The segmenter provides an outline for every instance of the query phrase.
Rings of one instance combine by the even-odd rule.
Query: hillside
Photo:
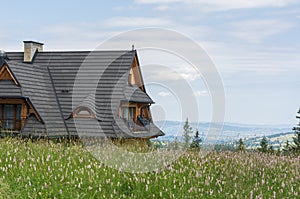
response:
[[[246,139],[246,144],[249,146],[256,146],[260,141],[263,136],[267,136],[270,140],[270,143],[274,144],[277,147],[280,143],[284,143],[287,140],[291,140],[293,134],[291,125],[265,125],[247,124],[229,123],[225,123],[222,129],[222,132],[219,137],[216,137],[216,141],[220,143],[233,143],[241,138]],[[157,139],[163,141],[169,142],[173,141],[176,137],[180,138],[182,134],[183,128],[184,123],[176,121],[157,121],[156,124],[163,130],[166,135]],[[190,124],[194,131],[197,130],[199,131],[201,136],[204,137],[206,136],[206,132],[208,132],[209,127],[214,124],[206,122],[197,123],[191,122]]]
[[[287,133],[282,133],[274,134],[266,136],[267,140],[268,140],[268,144],[273,146],[274,149],[278,149],[280,146],[281,150],[285,145],[286,141],[287,141],[291,142],[293,137],[294,137],[294,132],[285,132]],[[249,138],[245,140],[245,144],[248,149],[254,149],[258,147],[259,147],[262,138],[261,136],[259,137],[255,137]]]
[[[299,198],[300,189],[299,182],[299,157],[279,156],[254,152],[235,153],[231,152],[211,152],[204,157],[200,153],[189,151],[180,157],[174,158],[173,162],[165,167],[145,173],[126,172],[116,166],[114,169],[92,156],[87,149],[79,144],[69,145],[50,143],[43,140],[36,142],[17,139],[0,139],[0,198],[8,199],[13,198],[126,198],[134,199],[139,198],[212,198]],[[107,160],[115,160],[115,156],[110,156],[109,153],[104,153]],[[134,166],[151,162],[130,162]],[[159,161],[165,162],[164,158]]]

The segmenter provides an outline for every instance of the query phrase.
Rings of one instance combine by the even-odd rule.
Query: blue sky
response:
[[[5,2],[6,9],[2,9],[2,27],[0,33],[0,49],[7,51],[22,51],[22,40],[36,40],[45,43],[45,50],[92,50],[103,41],[121,32],[138,28],[151,27],[168,28],[179,32],[191,38],[205,49],[214,62],[222,77],[226,96],[226,114],[225,121],[231,122],[265,124],[293,124],[297,123],[295,116],[300,104],[300,11],[300,2],[296,0],[254,0],[250,1],[232,0],[225,1],[221,0],[150,0],[94,1],[13,1]],[[199,111],[201,115],[200,120],[209,121],[211,117],[210,97],[209,92],[200,77],[193,79],[193,71],[188,70],[188,66],[182,66],[181,70],[186,78],[192,78],[190,82],[193,86],[200,107]],[[178,120],[171,97],[165,90],[157,93],[155,88],[149,88],[149,92],[156,102],[164,107],[163,111],[158,106],[154,113],[158,114],[164,112],[168,119]],[[141,56],[141,64],[147,63],[147,57]]]

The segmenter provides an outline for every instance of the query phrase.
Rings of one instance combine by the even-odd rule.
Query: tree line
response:
[[[260,144],[260,148],[259,146],[258,151],[265,153],[275,153],[275,151],[278,154],[289,154],[300,153],[300,116],[298,115],[297,114],[296,118],[299,119],[299,123],[294,127],[293,126],[294,135],[291,143],[287,140],[281,152],[281,147],[279,147],[277,151],[274,150],[273,146],[269,144],[267,138],[264,136],[261,141]],[[238,141],[238,143],[237,150],[242,151],[246,150],[246,148],[242,138]],[[300,110],[299,108],[298,114],[300,114]]]
[[[289,154],[300,153],[300,108],[296,117],[298,120],[299,118],[299,122],[294,128],[293,126],[293,130],[295,134],[291,142],[287,141],[286,142],[282,150],[280,146],[277,150],[275,150],[271,144],[270,145],[266,136],[263,137],[260,142],[260,146],[256,149],[259,151],[263,153]],[[199,132],[197,129],[194,133],[192,128],[189,124],[189,122],[188,118],[187,118],[183,127],[183,136],[182,134],[184,147],[192,149],[200,149],[203,139],[199,134]],[[237,142],[235,147],[226,147],[224,145],[223,148],[237,151],[247,151],[246,146],[242,138],[240,138]],[[222,148],[222,146],[219,146],[219,148]],[[194,134],[193,136],[191,135]]]

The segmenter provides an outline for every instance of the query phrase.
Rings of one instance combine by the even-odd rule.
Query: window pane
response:
[[[23,106],[19,105],[15,105],[16,107],[16,118],[15,125],[15,129],[18,129],[18,131],[21,127],[21,107]]]
[[[76,115],[78,117],[91,117],[91,115],[89,111],[85,110],[79,110]]]
[[[129,119],[128,107],[123,107],[122,110],[122,118],[123,118],[127,120]]]
[[[2,110],[3,106],[1,104],[0,106],[0,122],[2,119]]]
[[[135,108],[134,107],[130,107],[129,110],[129,112],[130,116],[129,114],[130,119],[134,119],[135,117]]]
[[[15,115],[14,105],[4,105],[4,119],[3,124],[4,122],[3,127],[5,129],[14,129],[14,113]]]
[[[3,117],[2,115],[3,113],[3,109],[2,111],[3,107],[4,106],[0,105],[0,130],[3,126],[3,119],[2,121]]]
[[[21,105],[16,105],[16,119],[19,120],[21,119]]]

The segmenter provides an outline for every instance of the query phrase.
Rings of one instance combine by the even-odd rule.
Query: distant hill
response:
[[[270,143],[274,144],[276,147],[280,145],[278,144],[287,140],[291,140],[293,134],[292,130],[292,126],[283,124],[284,125],[265,125],[230,123],[224,123],[221,134],[217,138],[216,136],[216,141],[223,143],[235,143],[238,139],[242,138],[246,140],[246,144],[250,147],[256,147],[257,143],[259,144],[260,140],[263,136],[267,136],[270,140]],[[184,122],[172,121],[158,121],[154,123],[156,123],[163,131],[166,135],[158,138],[158,140],[163,141],[173,141],[176,137],[180,140],[183,130]],[[190,124],[194,131],[198,130],[201,136],[206,137],[208,130],[211,125],[217,125],[212,123],[206,122],[197,123],[191,122]]]
[[[293,132],[285,132],[287,133],[282,133],[274,134],[266,136],[267,140],[268,140],[268,144],[273,146],[274,149],[281,148],[283,148],[285,145],[286,141],[288,141],[291,143],[293,136],[294,138],[295,133]],[[260,144],[262,137],[254,137],[252,138],[246,139],[244,143],[248,149],[254,149],[260,146]]]

